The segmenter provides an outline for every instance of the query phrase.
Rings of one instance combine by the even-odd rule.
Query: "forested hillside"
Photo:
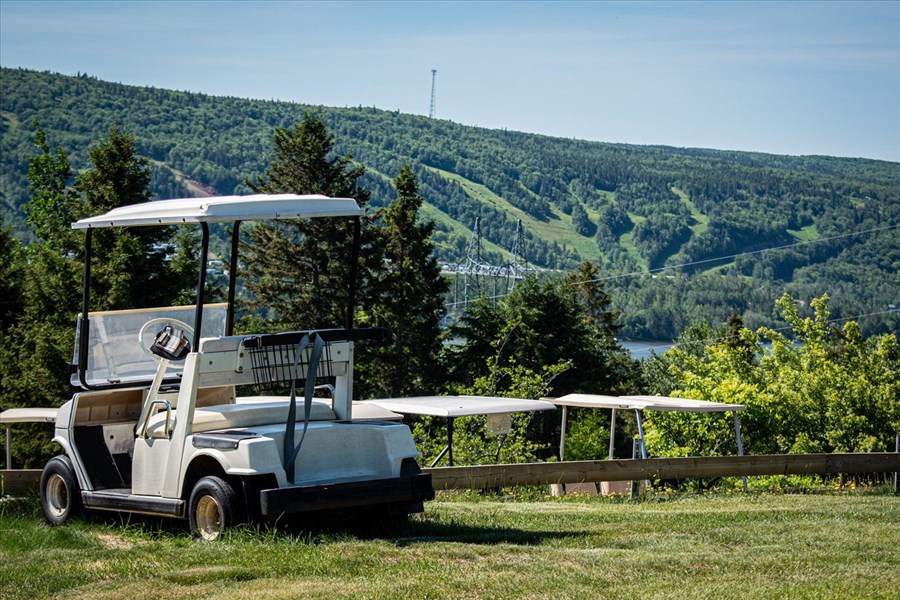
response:
[[[0,80],[0,185],[4,224],[12,224],[22,239],[29,239],[21,208],[28,198],[26,174],[29,156],[35,155],[33,118],[42,125],[52,146],[64,149],[77,169],[87,164],[86,150],[116,124],[134,137],[138,150],[154,162],[152,189],[159,198],[208,193],[246,193],[244,179],[260,175],[271,154],[273,130],[298,123],[304,110],[317,110],[337,141],[337,150],[362,163],[368,171],[360,185],[371,190],[373,207],[387,205],[394,193],[390,183],[404,163],[410,163],[418,178],[425,216],[436,221],[434,238],[441,262],[455,263],[463,258],[475,219],[479,217],[486,258],[496,265],[508,261],[518,219],[522,219],[527,261],[545,269],[570,269],[585,259],[597,262],[623,318],[625,335],[652,339],[673,339],[694,319],[722,322],[734,312],[750,326],[772,324],[774,300],[786,290],[802,300],[828,293],[834,318],[873,314],[859,320],[864,332],[900,331],[900,320],[891,306],[900,304],[900,163],[816,156],[795,157],[739,152],[599,143],[480,128],[371,108],[310,107],[293,103],[220,97],[103,82],[85,75],[67,76],[4,68]],[[788,249],[737,255],[802,242]]]

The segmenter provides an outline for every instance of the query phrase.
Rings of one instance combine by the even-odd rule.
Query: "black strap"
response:
[[[309,345],[309,335],[305,334],[296,345],[294,363],[292,371],[292,379],[285,433],[283,443],[283,463],[288,481],[292,483],[294,479],[293,468],[288,469],[289,458],[293,452],[294,446],[294,431],[296,419],[296,409],[295,405],[296,395],[296,382],[299,376],[298,369],[302,354]]]
[[[290,483],[294,484],[294,464],[307,432],[311,414],[312,401],[315,391],[315,384],[318,367],[325,345],[323,337],[313,333],[313,344],[305,377],[304,402],[304,425],[300,440],[295,447],[293,442],[295,422],[296,377],[292,382],[290,402],[284,448],[284,465],[287,479]],[[309,344],[309,337],[305,336],[298,345],[297,356],[295,360],[295,372],[299,361],[300,354]]]

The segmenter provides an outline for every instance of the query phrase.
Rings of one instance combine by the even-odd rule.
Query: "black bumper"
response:
[[[312,486],[301,486],[285,488],[265,489],[260,492],[260,509],[263,516],[274,518],[283,515],[294,515],[317,511],[379,505],[413,505],[435,498],[431,480],[431,474],[416,474],[394,478]],[[407,512],[421,512],[420,508]]]

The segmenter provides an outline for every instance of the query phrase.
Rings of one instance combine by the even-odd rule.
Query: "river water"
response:
[[[642,360],[651,356],[651,350],[655,350],[656,354],[662,354],[674,345],[672,342],[658,341],[643,341],[637,340],[627,341],[619,340],[619,344],[630,353],[634,359]]]

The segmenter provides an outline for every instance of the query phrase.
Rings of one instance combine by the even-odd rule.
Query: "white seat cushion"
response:
[[[195,408],[192,429],[193,433],[242,428],[287,422],[289,400],[259,401],[252,401]],[[310,421],[336,420],[336,416],[329,405],[320,401],[313,401],[311,406]],[[162,411],[151,417],[147,429],[150,434],[165,427],[166,412]],[[296,403],[296,417],[298,422],[302,424],[304,417],[303,401]],[[173,415],[177,418],[177,411],[173,411]]]

